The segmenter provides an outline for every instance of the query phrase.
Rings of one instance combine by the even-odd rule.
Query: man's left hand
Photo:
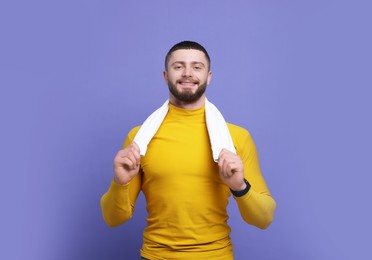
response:
[[[231,190],[236,191],[244,190],[246,187],[244,180],[244,166],[241,158],[237,155],[223,148],[219,155],[218,163],[220,171],[220,175],[223,181],[228,185]]]

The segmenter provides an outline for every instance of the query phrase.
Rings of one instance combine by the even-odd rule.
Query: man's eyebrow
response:
[[[190,63],[194,65],[197,64],[205,66],[206,65],[202,62],[198,61],[194,61]],[[172,65],[179,64],[183,64],[183,65],[187,63],[183,61],[176,61],[171,64]]]
[[[202,62],[196,61],[194,62],[192,62],[192,64],[196,64],[204,66],[206,65]]]
[[[184,62],[180,61],[176,61],[174,62],[170,65],[179,64],[184,64]]]

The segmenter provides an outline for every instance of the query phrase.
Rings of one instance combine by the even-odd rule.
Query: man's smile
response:
[[[182,87],[192,87],[197,86],[198,82],[197,81],[183,80],[179,80],[181,81],[177,81],[177,85],[181,86]]]

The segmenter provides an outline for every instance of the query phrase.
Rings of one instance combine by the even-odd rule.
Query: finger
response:
[[[220,155],[228,156],[232,155],[235,156],[236,154],[224,148],[223,148],[220,153]]]
[[[220,153],[218,161],[228,161],[228,162],[239,159],[240,157],[237,155],[225,149],[223,149]]]
[[[228,167],[229,165],[227,161],[225,160],[222,161],[221,169],[220,171],[223,176],[223,177],[228,178],[229,176]]]
[[[134,142],[132,142],[128,147],[129,150],[133,155],[138,165],[140,162],[141,157],[140,153],[140,149],[138,145]]]
[[[124,159],[127,157],[121,152],[119,152],[116,156],[114,160],[114,164],[117,165],[123,165],[124,163]]]
[[[220,169],[220,173],[225,177],[227,178],[232,176],[236,171],[238,171],[241,160],[239,156],[225,149],[223,149],[220,153],[218,163]]]
[[[223,167],[222,166],[225,162],[225,161],[227,158],[226,154],[226,150],[224,149],[222,149],[219,155],[218,162],[219,166]]]
[[[218,160],[219,161],[223,160],[223,159],[225,156],[226,150],[224,149],[222,149],[219,155]]]
[[[123,157],[117,156],[119,157],[115,158],[114,163],[116,165],[124,165],[126,161],[126,158],[128,157]]]
[[[137,143],[133,141],[131,144],[132,148],[132,150],[136,155],[139,159],[140,157],[140,149]]]
[[[127,147],[127,148],[120,150],[117,155],[118,158],[125,158],[127,155],[130,149],[130,148]]]
[[[219,159],[218,160],[218,165],[221,173],[222,172],[224,171],[224,168],[225,160],[223,155],[220,155]]]
[[[134,165],[138,165],[137,160],[135,156],[132,152],[131,152],[127,154],[126,158],[128,158]]]
[[[137,165],[141,163],[140,162],[141,157],[140,153],[138,149],[133,149],[131,154],[134,158],[135,160]]]
[[[135,169],[137,166],[137,164],[131,160],[129,159],[131,158],[125,157],[123,160],[123,165],[126,169],[131,170]]]
[[[131,144],[139,153],[140,151],[140,149],[137,143],[133,141]]]

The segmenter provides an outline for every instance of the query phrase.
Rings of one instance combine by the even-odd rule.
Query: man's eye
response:
[[[173,67],[177,70],[183,69],[182,68],[182,66],[178,65]]]
[[[201,67],[199,66],[195,66],[194,69],[197,70],[201,70]]]

